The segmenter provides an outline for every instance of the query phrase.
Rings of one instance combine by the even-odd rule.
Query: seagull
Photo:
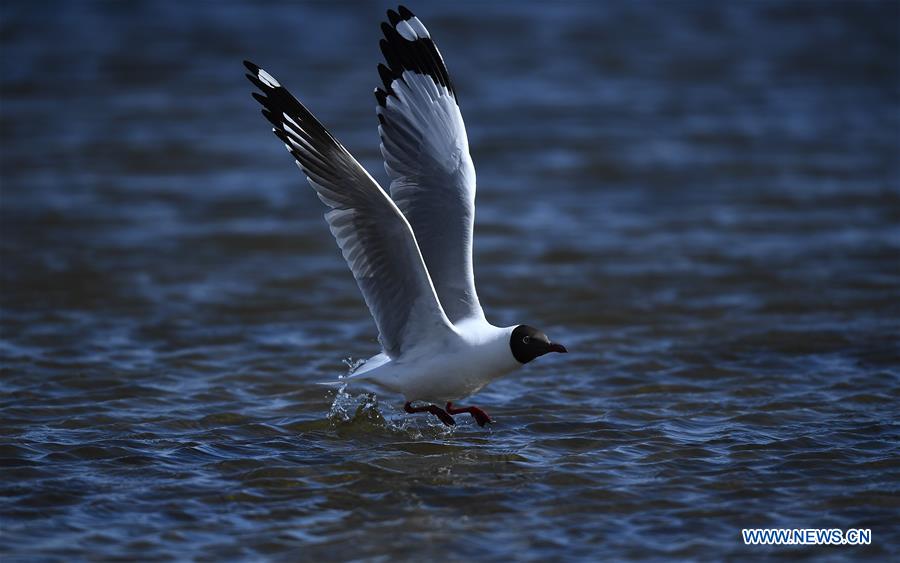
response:
[[[448,426],[455,425],[454,414],[469,413],[481,427],[493,420],[477,406],[455,406],[455,402],[474,394],[490,382],[550,352],[567,353],[566,347],[549,339],[542,331],[524,324],[498,328],[487,321],[475,290],[472,253],[476,177],[456,93],[442,58],[426,27],[408,8],[387,11],[388,22],[383,22],[380,48],[387,64],[377,65],[382,85],[374,90],[384,166],[390,180],[390,196],[319,121],[268,72],[246,60],[247,78],[261,91],[251,94],[263,106],[262,112],[328,210],[324,216],[355,279],[377,327],[382,351],[365,362],[346,381],[369,381],[405,397],[405,413],[432,413]]]

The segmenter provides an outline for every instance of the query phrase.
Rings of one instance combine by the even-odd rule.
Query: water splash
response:
[[[329,411],[328,418],[334,422],[338,421],[343,422],[348,422],[353,418],[350,414],[351,411],[355,411],[354,405],[355,401],[352,396],[347,390],[350,382],[345,380],[350,377],[359,367],[365,363],[365,359],[358,359],[354,361],[352,357],[348,357],[341,360],[347,367],[346,373],[339,375],[338,379],[344,381],[338,388],[333,402]]]
[[[368,392],[358,395],[354,395],[348,391],[349,383],[348,378],[367,360],[363,359],[354,360],[351,356],[342,361],[347,367],[347,372],[339,377],[339,380],[343,380],[343,384],[338,387],[334,400],[329,411],[328,418],[335,424],[354,424],[359,421],[385,428],[391,425],[380,411],[377,397],[374,392]]]
[[[346,365],[348,369],[347,373],[338,376],[338,379],[344,379],[349,377],[361,366],[366,363],[367,359],[360,358],[355,360],[351,357],[347,357],[341,361]]]
[[[350,389],[349,377],[361,366],[366,363],[365,359],[354,360],[349,357],[342,361],[347,367],[347,372],[337,378],[342,382],[337,388],[328,416],[333,426],[349,426],[370,427],[408,434],[414,438],[422,437],[422,429],[441,435],[452,434],[455,427],[447,427],[433,417],[410,417],[388,404],[381,404],[376,393],[372,391],[353,394]]]
[[[377,414],[377,418],[383,418],[378,409],[378,402],[375,393],[366,393],[356,396],[347,391],[347,386],[346,384],[339,388],[329,411],[328,418],[334,423],[343,423],[350,422],[360,417],[369,418],[376,418],[371,415]]]

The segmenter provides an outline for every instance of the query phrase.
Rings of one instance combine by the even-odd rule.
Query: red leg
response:
[[[447,426],[451,426],[455,425],[455,420],[444,410],[437,406],[432,404],[420,407],[413,407],[410,402],[406,402],[404,406],[405,413],[414,413],[427,412],[436,416]]]
[[[485,424],[493,422],[486,412],[479,408],[474,406],[466,407],[460,407],[458,408],[454,407],[452,402],[448,402],[446,406],[446,411],[451,414],[469,413],[474,417],[479,426],[483,427]]]

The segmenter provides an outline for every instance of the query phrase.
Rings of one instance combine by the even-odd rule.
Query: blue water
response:
[[[543,358],[473,397],[497,422],[483,430],[463,416],[455,429],[401,411],[402,398],[386,393],[337,394],[313,383],[334,378],[378,350],[375,328],[323,220],[321,206],[263,120],[243,74],[242,59],[258,62],[291,88],[385,186],[377,143],[374,89],[382,4],[3,2],[0,20],[0,559],[131,559],[393,559],[564,560],[792,558],[885,560],[900,547],[900,158],[900,4],[893,2],[424,3],[411,5],[439,43],[459,95],[479,180],[474,263],[481,301],[494,324],[533,323],[567,345],[571,354]],[[748,547],[741,542],[741,527],[871,528],[870,546]]]

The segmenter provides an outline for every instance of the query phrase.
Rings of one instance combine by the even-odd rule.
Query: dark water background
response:
[[[475,397],[497,420],[491,429],[479,429],[465,416],[453,431],[401,412],[397,395],[337,397],[314,383],[345,372],[344,360],[377,352],[374,325],[326,227],[321,206],[259,114],[239,62],[246,57],[264,66],[302,98],[379,180],[385,179],[377,147],[373,90],[383,5],[197,2],[5,2],[0,9],[0,83],[2,319],[0,398],[0,558],[115,558],[522,559],[723,558],[765,556],[886,559],[900,548],[900,320],[900,5],[896,2],[749,2],[412,4],[441,46],[459,93],[479,177],[475,267],[482,301],[495,324],[526,322],[543,327],[573,353],[540,360]],[[872,528],[872,546],[750,548],[740,542],[741,527]]]

